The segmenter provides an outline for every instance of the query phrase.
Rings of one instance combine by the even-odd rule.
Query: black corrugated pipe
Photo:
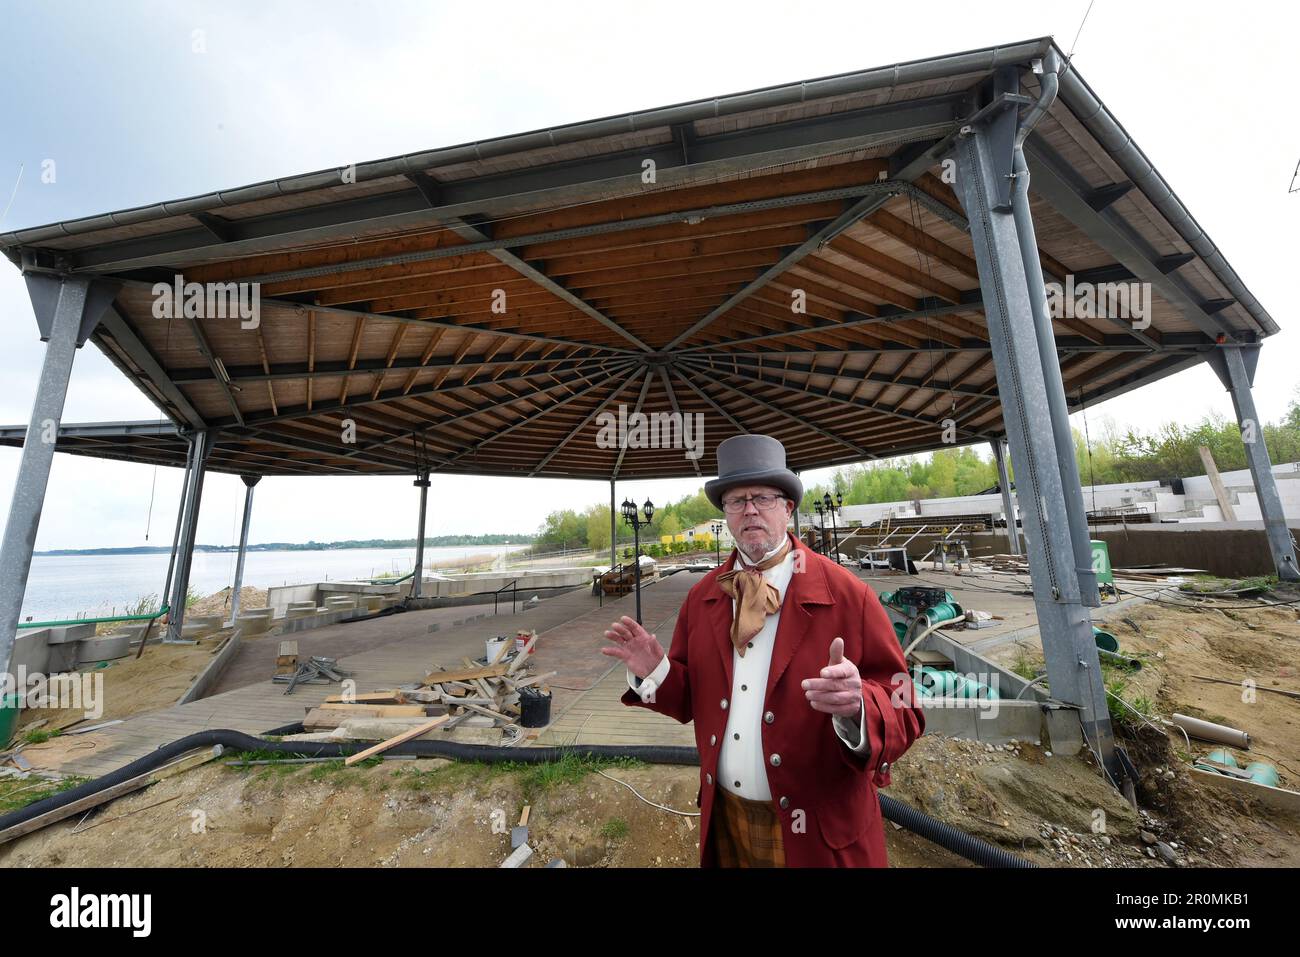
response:
[[[313,742],[303,741],[290,742],[267,740],[229,729],[211,729],[180,738],[108,774],[0,817],[0,832],[81,799],[155,770],[191,751],[219,745],[241,751],[266,751],[308,757],[346,757],[364,748],[362,743]],[[549,763],[570,756],[592,759],[632,758],[653,764],[699,766],[696,748],[677,746],[588,745],[573,747],[514,748],[443,741],[414,740],[391,748],[389,754],[484,762]],[[883,817],[981,866],[1024,868],[1036,865],[935,819],[891,797],[880,794],[880,804]],[[279,731],[292,734],[293,725]]]

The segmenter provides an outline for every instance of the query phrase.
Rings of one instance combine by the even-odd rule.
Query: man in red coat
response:
[[[889,767],[923,731],[924,723],[892,624],[872,590],[849,571],[810,550],[786,531],[789,518],[804,492],[799,478],[786,468],[784,446],[769,436],[741,435],[718,446],[719,478],[706,483],[706,496],[724,513],[737,547],[725,563],[693,586],[678,615],[670,649],[666,655],[656,637],[626,615],[605,633],[613,644],[601,650],[627,665],[629,688],[622,701],[693,723],[700,758],[701,866],[887,866],[887,858],[877,788],[889,785]]]

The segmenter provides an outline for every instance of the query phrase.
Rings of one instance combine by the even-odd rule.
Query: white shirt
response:
[[[766,617],[763,627],[750,641],[744,658],[733,648],[733,682],[726,729],[719,755],[718,782],[724,789],[748,800],[771,800],[761,737],[763,708],[772,654],[781,614],[779,610]],[[833,715],[833,727],[840,740],[855,753],[864,753],[868,747],[865,725],[865,709],[859,704],[859,721],[855,724],[850,717]],[[628,685],[647,703],[653,703],[656,690],[666,678],[673,664],[666,654],[647,679],[639,680],[628,670]],[[794,550],[793,546],[782,562],[762,572],[762,578],[777,588],[782,604],[794,570]],[[741,551],[737,550],[738,559],[745,566],[754,566]],[[783,542],[761,559],[766,560],[784,546]],[[733,598],[733,617],[736,612]]]

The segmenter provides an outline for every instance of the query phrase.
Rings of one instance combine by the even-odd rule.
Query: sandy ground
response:
[[[102,714],[88,717],[86,705],[93,704],[88,699],[82,698],[81,707],[24,709],[20,720],[19,735],[33,723],[46,719],[41,731],[65,728],[84,719],[91,723],[122,718],[174,704],[206,665],[222,641],[218,636],[190,645],[171,645],[149,644],[139,659],[132,655],[108,663],[107,667],[89,670],[88,674],[103,677],[102,693],[96,702],[102,706]],[[38,764],[36,756],[43,745],[29,745],[22,753]]]
[[[229,618],[231,607],[232,588],[227,587],[199,600],[186,608],[186,616],[207,616],[220,614]],[[243,585],[240,590],[240,609],[265,607],[269,590]]]
[[[1250,751],[1232,751],[1241,767],[1252,761],[1264,761],[1277,767],[1282,787],[1300,791],[1300,700],[1262,689],[1300,690],[1300,605],[1260,608],[1252,601],[1227,603],[1223,608],[1187,609],[1153,602],[1138,606],[1110,622],[1123,653],[1143,661],[1143,669],[1127,675],[1120,696],[1159,727],[1154,728],[1122,707],[1131,720],[1117,728],[1117,737],[1140,769],[1139,804],[1150,816],[1142,829],[1164,841],[1173,840],[1183,848],[1203,849],[1212,863],[1300,867],[1300,831],[1295,820],[1265,809],[1238,796],[1205,786],[1187,767],[1191,759],[1205,756],[1220,745],[1183,737],[1182,733],[1159,723],[1178,713],[1244,730],[1252,737]],[[1043,658],[1036,648],[1001,648],[995,657],[1005,666],[1018,660],[1039,671]],[[1300,593],[1278,592],[1271,600],[1294,600]],[[1232,685],[1199,680],[1195,675],[1227,679]],[[1247,679],[1256,685],[1252,695],[1240,684]],[[1169,835],[1182,834],[1182,842],[1161,835],[1162,827]]]
[[[343,769],[340,762],[233,769],[215,761],[112,803],[82,821],[71,819],[0,848],[0,866],[495,866],[510,853],[508,830],[528,803],[535,866],[563,857],[570,866],[693,867],[698,859],[698,821],[651,807],[620,785],[586,768],[544,772],[421,759]],[[1136,723],[1116,730],[1142,771],[1139,814],[1108,786],[1089,757],[1062,757],[1031,741],[997,747],[927,734],[894,767],[891,795],[948,823],[1043,865],[1075,867],[1300,866],[1300,821],[1200,785],[1187,767],[1184,741]],[[1297,702],[1261,691],[1252,704],[1242,703],[1239,687],[1196,681],[1191,673],[1236,679],[1253,674],[1260,686],[1294,688],[1300,626],[1292,609],[1252,609],[1191,612],[1152,605],[1134,610],[1118,628],[1123,649],[1147,663],[1124,691],[1126,699],[1145,702],[1155,717],[1180,711],[1248,729],[1256,742],[1248,759],[1265,758],[1278,764],[1286,785],[1294,786],[1300,738],[1295,732]],[[690,767],[634,766],[603,769],[658,804],[693,813],[699,770]],[[892,866],[963,866],[966,862],[885,822]],[[1212,746],[1192,742],[1198,755]]]

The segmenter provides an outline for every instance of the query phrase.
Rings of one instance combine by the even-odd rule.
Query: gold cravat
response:
[[[775,555],[753,566],[735,568],[718,576],[718,584],[722,591],[737,602],[730,633],[731,640],[739,656],[744,657],[747,644],[762,628],[767,616],[779,611],[781,602],[780,593],[773,584],[763,579],[762,572],[774,567],[781,563],[789,552],[790,546],[788,537],[785,546]],[[739,553],[735,563],[740,564]]]

